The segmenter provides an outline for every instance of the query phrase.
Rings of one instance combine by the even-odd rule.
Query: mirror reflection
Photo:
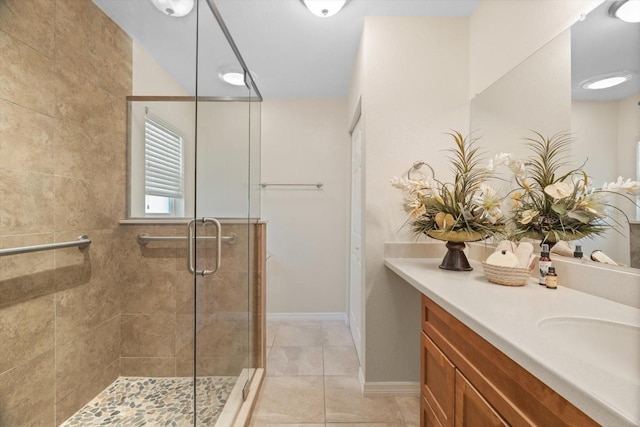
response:
[[[584,168],[589,174],[595,187],[600,187],[606,182],[614,181],[620,176],[636,180],[639,160],[638,148],[640,137],[640,55],[640,24],[624,22],[609,15],[608,11],[613,1],[606,1],[580,21],[532,55],[473,99],[471,105],[471,127],[491,155],[506,151],[521,159],[529,154],[523,143],[523,137],[531,136],[531,129],[547,135],[570,130],[575,137],[569,167],[578,167],[587,161]],[[631,237],[636,217],[636,207],[628,200],[614,195],[609,200],[623,211],[631,221],[630,227],[621,216],[622,226],[607,231],[603,236],[571,242],[581,244],[586,255],[597,249],[602,250],[618,263],[640,267],[636,262],[632,263],[631,247],[639,251],[636,233],[633,242]],[[583,89],[592,79],[599,76],[611,77],[620,70],[631,78],[614,87],[602,89]],[[503,183],[498,185],[505,193],[511,184]]]

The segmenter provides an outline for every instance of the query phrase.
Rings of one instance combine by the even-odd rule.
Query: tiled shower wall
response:
[[[186,269],[186,244],[166,243],[139,245],[135,237],[141,232],[159,235],[185,235],[186,225],[158,226],[118,226],[118,221],[125,218],[126,176],[126,97],[131,91],[131,40],[89,0],[0,0],[0,248],[74,240],[85,233],[94,241],[88,249],[69,248],[0,258],[0,426],[52,426],[64,421],[120,375],[151,376],[191,376],[194,371],[194,311],[197,319],[196,374],[201,375],[235,375],[246,365],[261,366],[263,336],[247,332],[248,324],[255,332],[264,316],[261,305],[264,264],[264,225],[224,224],[223,233],[236,232],[238,244],[223,246],[220,275],[197,280],[197,301],[194,305],[193,279]]]
[[[94,241],[86,251],[71,248],[0,258],[0,426],[56,425],[71,415],[118,376],[121,343],[119,267],[123,254],[117,247],[119,236],[118,222],[125,214],[126,148],[126,95],[131,94],[131,40],[89,0],[1,0],[0,5],[0,247],[10,247],[73,240],[84,233]]]
[[[223,221],[222,235],[237,235],[235,244],[222,243],[220,270],[215,276],[197,277],[194,295],[194,279],[187,269],[187,243],[163,242],[151,242],[144,246],[137,243],[137,235],[144,232],[154,236],[187,236],[187,226],[126,226],[120,248],[126,261],[121,270],[124,285],[122,297],[122,341],[121,376],[190,376],[194,374],[194,324],[197,329],[195,351],[195,374],[199,376],[237,376],[243,368],[260,366],[261,342],[258,323],[262,316],[259,300],[262,290],[259,261],[262,257],[264,239],[259,238],[265,224],[227,223]],[[198,245],[198,266],[210,268],[215,264],[214,253],[209,242],[209,248]]]

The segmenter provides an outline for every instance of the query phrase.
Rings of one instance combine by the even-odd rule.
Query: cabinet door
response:
[[[456,370],[455,377],[455,427],[505,427],[509,425],[494,409],[462,374]]]
[[[429,405],[424,397],[421,397],[421,422],[420,427],[442,427],[441,423],[437,419],[433,410]]]
[[[421,338],[421,391],[427,402],[434,412],[437,419],[443,427],[453,427],[454,405],[455,367],[433,342],[422,331]]]

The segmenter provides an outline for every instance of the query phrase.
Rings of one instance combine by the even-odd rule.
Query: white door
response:
[[[361,337],[362,313],[362,179],[363,175],[362,166],[362,138],[360,124],[358,120],[352,132],[352,145],[351,188],[351,210],[350,233],[350,266],[349,289],[349,319],[351,332],[361,364],[362,366]]]

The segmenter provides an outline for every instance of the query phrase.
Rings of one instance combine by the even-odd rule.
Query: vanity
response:
[[[539,285],[533,277],[523,287],[508,287],[488,283],[479,261],[493,250],[479,243],[467,249],[474,270],[470,272],[455,272],[438,269],[441,260],[439,243],[385,244],[385,266],[421,293],[422,322],[420,336],[421,359],[421,426],[565,426],[640,426],[640,293],[640,273],[631,269],[612,270],[589,262],[552,258],[559,272],[560,286],[554,291]],[[606,280],[606,288],[618,288],[609,294],[593,280]]]

